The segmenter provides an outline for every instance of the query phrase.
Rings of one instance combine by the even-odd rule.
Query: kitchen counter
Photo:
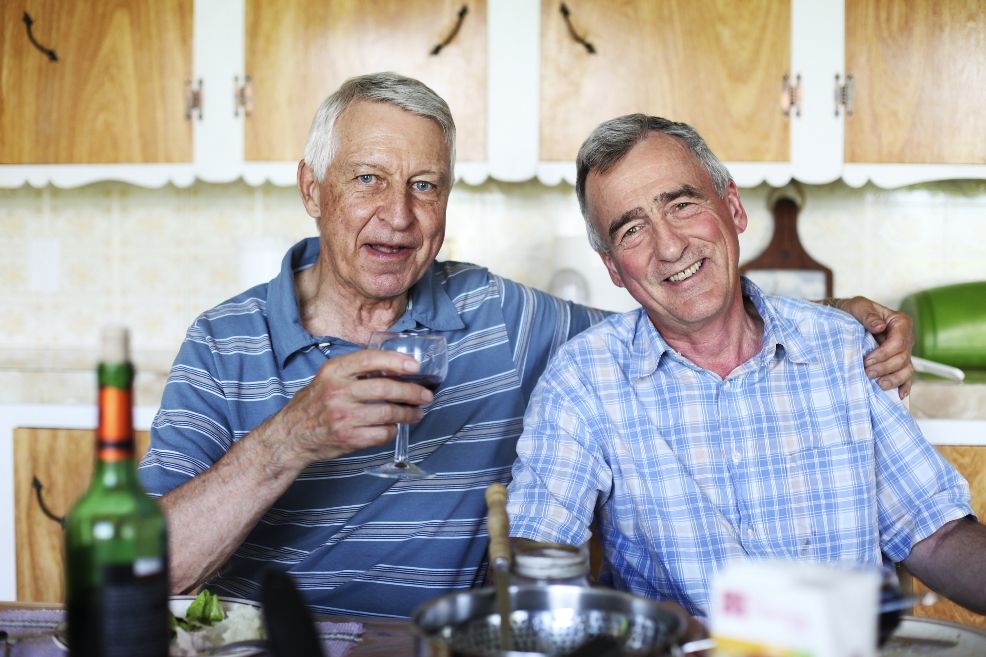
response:
[[[974,383],[961,383],[931,378],[919,378],[914,383],[908,400],[911,413],[930,442],[939,445],[986,445],[986,382]],[[979,375],[967,376],[967,380],[984,381]]]
[[[66,349],[47,350],[0,350],[0,404],[21,405],[38,404],[63,405],[95,405],[97,389],[96,378],[98,352]],[[135,403],[139,406],[156,406],[160,404],[161,395],[175,352],[137,351],[133,357],[136,373],[134,389]]]
[[[969,373],[966,378],[967,384],[935,379],[919,379],[914,382],[910,397],[910,411],[916,419],[942,418],[986,420],[986,381],[980,373]]]

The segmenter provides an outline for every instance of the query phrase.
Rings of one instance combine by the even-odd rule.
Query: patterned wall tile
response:
[[[0,317],[0,363],[22,363],[15,355],[26,350],[95,352],[100,325],[107,322],[125,322],[133,326],[135,350],[155,354],[145,387],[157,385],[194,316],[249,286],[269,279],[276,271],[284,251],[299,238],[315,234],[315,223],[306,213],[295,188],[198,183],[186,188],[145,189],[108,181],[75,189],[31,188],[0,190]],[[869,185],[856,189],[840,183],[806,187],[806,202],[799,218],[800,238],[811,255],[834,270],[837,295],[864,294],[892,306],[905,294],[935,285],[986,278],[986,181],[950,181],[887,191]],[[622,309],[634,303],[613,285],[587,242],[572,186],[488,181],[480,186],[456,185],[450,197],[444,257],[476,262],[521,282],[545,287],[559,267],[578,268],[588,280],[598,306]],[[774,226],[766,202],[769,186],[740,190],[750,223],[740,240],[743,260],[756,256],[768,243]],[[49,252],[58,254],[57,286],[39,293],[37,275],[48,263],[30,262],[30,255]]]

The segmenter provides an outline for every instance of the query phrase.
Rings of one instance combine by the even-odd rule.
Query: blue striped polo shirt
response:
[[[605,313],[567,302],[500,277],[472,264],[437,261],[411,290],[411,308],[393,325],[392,330],[426,329],[447,336],[450,357],[448,374],[422,418],[410,431],[409,458],[439,476],[425,481],[394,481],[365,474],[366,469],[392,459],[392,443],[309,465],[259,522],[206,587],[218,594],[257,600],[261,572],[271,565],[290,571],[313,611],[320,613],[407,617],[420,602],[482,582],[486,542],[484,490],[489,483],[508,481],[529,395],[553,352],[568,339],[602,318]],[[312,379],[325,360],[363,348],[332,336],[312,336],[301,324],[293,283],[295,273],[314,264],[320,251],[317,237],[297,243],[285,256],[279,276],[226,301],[199,316],[190,327],[171,370],[151,432],[151,446],[140,466],[140,476],[149,493],[158,497],[205,471],[251,430],[279,410]]]

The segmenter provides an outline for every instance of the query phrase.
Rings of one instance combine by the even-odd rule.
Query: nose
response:
[[[683,254],[687,246],[687,238],[681,234],[672,224],[662,217],[658,217],[654,222],[654,228],[653,232],[654,242],[654,251],[661,260],[671,262],[677,261]]]
[[[412,209],[412,203],[411,194],[409,190],[398,187],[391,187],[387,194],[387,198],[380,210],[380,215],[390,226],[396,230],[403,230],[410,226],[414,221],[414,215]]]

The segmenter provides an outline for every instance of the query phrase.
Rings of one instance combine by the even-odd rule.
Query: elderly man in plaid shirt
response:
[[[697,617],[708,615],[711,577],[731,558],[772,557],[874,565],[899,562],[937,591],[976,611],[986,612],[986,559],[986,529],[972,517],[968,485],[925,439],[905,408],[865,375],[863,362],[876,343],[857,322],[839,310],[795,299],[769,296],[738,273],[740,234],[748,218],[729,172],[690,126],[655,117],[630,114],[597,127],[579,152],[576,189],[590,238],[616,285],[626,288],[642,307],[607,319],[570,340],[551,361],[530,400],[508,495],[513,537],[573,544],[587,541],[595,517],[604,549],[603,582],[647,596],[676,601]]]

